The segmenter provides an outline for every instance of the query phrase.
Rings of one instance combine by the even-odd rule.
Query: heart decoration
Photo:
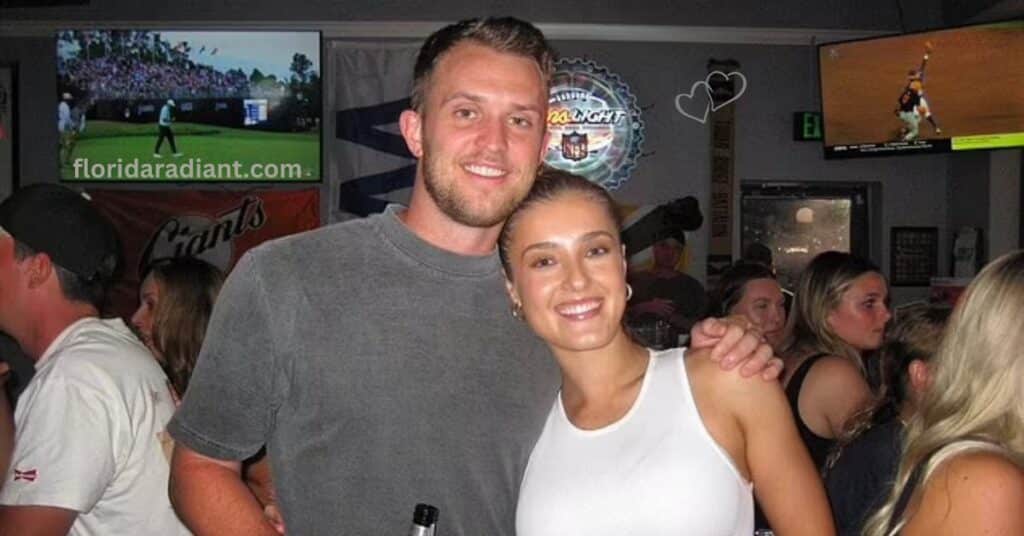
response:
[[[691,87],[690,93],[682,93],[675,96],[675,107],[679,113],[702,124],[706,122],[710,107],[710,98],[709,89],[705,81],[697,81]],[[700,102],[703,106],[702,114],[699,116],[689,113],[684,106],[683,102],[687,103]],[[704,87],[704,91],[697,93],[700,87]]]
[[[704,80],[698,81],[693,84],[689,93],[680,93],[675,96],[675,107],[679,113],[702,124],[706,122],[709,111],[716,111],[727,105],[736,101],[742,96],[747,87],[747,81],[744,75],[738,71],[732,71],[728,73],[720,71],[711,71]],[[710,82],[713,77],[722,77],[728,79],[736,78],[740,82],[733,87],[739,87],[731,98],[717,104],[712,97]],[[698,103],[703,100],[703,110],[699,115],[689,112],[687,108],[694,109],[694,103]],[[703,92],[698,92],[699,88],[703,88]]]
[[[733,87],[739,87],[731,98],[716,105],[712,99],[711,111],[715,111],[729,104],[738,100],[746,90],[747,84],[745,76],[741,73],[737,71],[733,71],[726,73],[717,70],[709,73],[705,79],[708,89],[710,98],[710,82],[713,77],[722,77],[728,80],[735,77],[742,83]]]

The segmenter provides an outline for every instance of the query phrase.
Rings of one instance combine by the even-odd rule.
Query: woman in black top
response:
[[[798,286],[791,316],[791,340],[782,354],[786,368],[784,384],[800,434],[817,466],[822,469],[834,441],[841,434],[848,419],[868,405],[872,396],[865,376],[862,354],[879,348],[882,344],[885,327],[891,316],[888,307],[888,284],[878,268],[868,261],[846,253],[831,251],[816,256],[802,274]]]

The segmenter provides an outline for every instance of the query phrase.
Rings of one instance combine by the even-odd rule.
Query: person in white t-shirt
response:
[[[167,493],[169,462],[161,447],[165,426],[175,410],[165,374],[121,319],[99,319],[99,307],[117,266],[120,250],[114,229],[83,195],[54,184],[37,184],[20,189],[0,205],[0,330],[10,334],[35,363],[36,373],[22,394],[13,416],[6,396],[0,399],[0,534],[44,534],[103,535],[111,534],[188,535],[171,507]]]

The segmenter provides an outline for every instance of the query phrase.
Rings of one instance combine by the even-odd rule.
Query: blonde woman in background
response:
[[[888,307],[888,284],[878,268],[869,261],[847,253],[828,251],[815,257],[801,275],[791,315],[791,341],[782,353],[786,369],[784,381],[787,396],[802,439],[817,467],[821,469],[836,438],[840,436],[851,416],[864,409],[871,402],[872,394],[865,377],[863,354],[878,349],[883,341],[886,324],[891,317]]]
[[[944,339],[933,361],[934,382],[923,401],[917,417],[909,424],[902,458],[894,489],[885,505],[870,519],[865,531],[867,536],[1024,535],[1024,355],[1024,250],[998,258],[978,274],[952,315]]]

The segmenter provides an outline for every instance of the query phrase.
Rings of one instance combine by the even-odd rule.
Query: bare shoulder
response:
[[[732,398],[731,394],[744,399],[752,397],[764,396],[774,391],[781,391],[781,386],[777,380],[765,380],[758,375],[746,378],[741,375],[738,368],[731,370],[723,370],[718,363],[710,359],[710,349],[687,349],[685,362],[687,373],[694,388],[705,389],[715,392],[716,398],[727,397]]]
[[[997,453],[984,451],[974,451],[956,456],[938,468],[932,480],[944,483],[949,492],[951,500],[973,501],[985,506],[995,508],[997,504],[1014,506],[1017,511],[1024,503],[1024,470],[1005,456]]]
[[[934,528],[931,532],[945,534],[1024,534],[1024,511],[1021,507],[1024,503],[1024,470],[1006,457],[994,452],[975,451],[959,455],[940,466],[926,484],[918,514],[922,519],[911,519],[913,524],[922,527]]]
[[[801,390],[801,408],[806,400],[812,407],[837,409],[857,406],[870,396],[870,388],[860,369],[848,359],[836,356],[826,356],[817,360],[808,372]]]
[[[823,383],[831,387],[841,388],[851,383],[860,384],[865,383],[863,375],[857,366],[848,359],[830,355],[818,359],[807,373],[806,382],[811,383]]]
[[[840,432],[849,417],[869,402],[872,395],[870,388],[860,369],[850,360],[836,356],[827,356],[818,360],[810,370],[802,387],[799,402],[801,415],[816,434],[833,437]]]

